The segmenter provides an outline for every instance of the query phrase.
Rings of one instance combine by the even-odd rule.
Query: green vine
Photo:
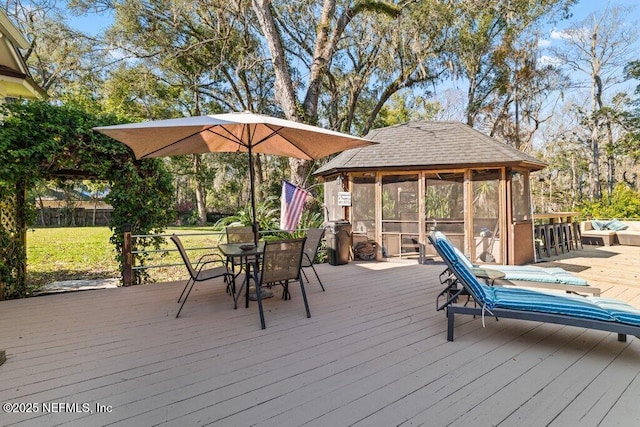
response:
[[[110,226],[113,233],[110,240],[116,247],[117,253],[121,254],[123,240],[122,229],[129,224],[134,234],[160,233],[171,222],[173,214],[171,196],[173,190],[170,176],[160,159],[136,160],[130,149],[123,144],[94,131],[94,127],[119,123],[115,116],[97,116],[73,107],[53,105],[45,101],[10,102],[0,106],[0,182],[6,183],[6,188],[15,188],[19,183],[28,189],[41,181],[71,174],[80,177],[108,181],[111,190],[107,200],[114,208]],[[26,271],[26,257],[20,254],[26,252],[18,238],[20,248],[7,247],[2,254],[0,275],[5,281],[7,297],[21,297],[27,295],[26,282],[17,280],[12,276],[17,271]],[[11,239],[12,235],[20,236],[33,220],[33,207],[18,197],[17,231],[2,229],[0,239]],[[160,243],[157,238],[139,238],[134,243],[134,250],[150,247],[158,248]],[[144,257],[137,255],[137,264],[144,264]],[[122,268],[122,258],[119,254],[117,258]],[[136,281],[141,282],[145,277],[137,276]]]
[[[25,297],[29,295],[25,286],[21,286],[20,274],[20,270],[26,263],[26,251],[17,235],[15,230],[6,230],[0,227],[0,283],[4,284],[4,290],[5,296],[10,298],[17,297]]]

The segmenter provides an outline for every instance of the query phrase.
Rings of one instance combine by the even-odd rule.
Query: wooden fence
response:
[[[37,214],[35,226],[107,226],[110,224],[112,208],[100,208],[96,209],[78,208],[71,210],[67,208],[47,208],[42,209],[38,208],[36,211]]]

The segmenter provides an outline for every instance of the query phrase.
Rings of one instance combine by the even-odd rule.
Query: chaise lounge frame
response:
[[[617,333],[619,342],[626,342],[628,335],[640,337],[640,327],[618,322],[613,322],[582,318],[568,315],[531,311],[497,308],[492,308],[490,314],[497,319],[502,318],[507,318],[565,325]],[[455,304],[461,293],[450,296],[445,304],[437,306],[437,310],[446,310],[447,320],[447,341],[454,341],[455,314],[460,314],[478,316],[484,316],[487,310],[477,306],[459,305]],[[449,293],[454,280],[464,288],[469,295],[473,295],[463,276],[458,273],[457,268],[440,249],[431,233],[428,238],[446,265],[451,278],[446,283],[447,287],[441,294]]]
[[[580,318],[572,316],[530,311],[513,310],[493,308],[490,313],[498,320],[500,318],[507,318],[565,325],[610,332],[614,332],[618,334],[618,341],[623,342],[627,342],[627,335],[632,335],[640,338],[640,327],[620,323],[595,320]],[[454,341],[454,318],[456,314],[463,314],[477,316],[482,316],[482,308],[478,307],[460,306],[451,304],[446,307],[447,321],[447,341]]]

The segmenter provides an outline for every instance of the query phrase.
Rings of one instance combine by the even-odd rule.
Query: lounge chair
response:
[[[448,322],[447,341],[454,341],[454,322],[455,314],[482,316],[483,326],[486,315],[497,318],[509,318],[567,325],[612,332],[617,332],[619,341],[625,342],[627,334],[640,337],[640,310],[620,301],[608,298],[547,293],[529,289],[496,286],[492,287],[479,282],[463,260],[459,257],[450,241],[440,232],[429,233],[428,238],[447,266],[447,270],[441,276],[441,281],[448,286],[438,297],[446,295],[448,299],[442,304],[436,303],[438,309],[446,310]],[[465,293],[474,299],[474,304],[460,304],[462,297]]]
[[[496,270],[504,273],[503,284],[537,288],[561,290],[571,293],[587,293],[599,297],[602,291],[598,288],[588,285],[587,281],[574,275],[559,267],[549,268],[544,268],[536,266],[521,266],[490,264],[484,265],[478,265],[472,264],[464,254],[457,247],[453,247],[460,261],[465,263],[469,269],[475,268]]]

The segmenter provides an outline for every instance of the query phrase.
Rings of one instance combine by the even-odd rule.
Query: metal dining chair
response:
[[[232,244],[254,244],[254,239],[253,228],[250,226],[229,226],[225,228],[227,243]],[[245,259],[238,264],[235,263],[235,258],[227,259],[227,266],[230,267],[231,271],[234,275],[234,278],[239,276],[241,274]],[[239,270],[236,272],[236,267]]]
[[[280,284],[283,288],[283,299],[287,300],[291,298],[289,287],[290,282],[296,281],[299,283],[305,307],[307,318],[311,317],[303,281],[301,274],[301,265],[306,237],[298,239],[271,241],[265,242],[264,250],[261,260],[261,266],[257,275],[256,292],[256,296],[260,295],[260,288],[265,287],[272,287]],[[257,298],[262,329],[266,329],[261,297]],[[246,292],[246,305],[248,308],[249,300],[249,293]]]
[[[223,258],[215,254],[206,254],[202,256],[194,266],[191,262],[187,254],[179,237],[175,233],[170,238],[175,244],[180,254],[189,273],[190,277],[182,291],[178,300],[178,304],[182,299],[182,303],[175,317],[178,318],[184,305],[190,294],[196,282],[200,282],[209,280],[223,276],[227,285],[227,290],[235,293],[234,276],[228,269]],[[204,267],[214,263],[220,263],[221,265],[216,267],[204,269]]]
[[[254,238],[253,231],[251,226],[229,226],[225,228],[227,243],[254,243]]]
[[[306,235],[306,239],[301,267],[302,267],[302,272],[308,284],[309,281],[304,269],[310,267],[313,271],[323,291],[326,291],[314,266],[317,255],[319,249],[325,232],[325,228],[312,228],[307,231]]]

